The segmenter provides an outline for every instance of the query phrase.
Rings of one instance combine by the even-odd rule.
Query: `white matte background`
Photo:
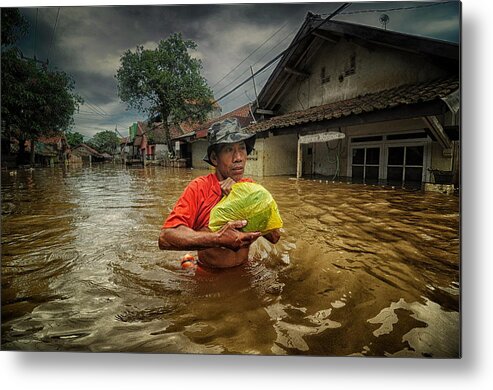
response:
[[[493,383],[492,344],[492,260],[490,256],[493,235],[488,223],[492,216],[491,187],[493,114],[492,83],[493,65],[491,59],[493,33],[492,2],[484,0],[464,0],[462,20],[462,120],[462,336],[462,359],[450,360],[362,358],[278,357],[114,354],[66,353],[38,353],[0,352],[0,385],[4,389],[81,389],[88,390],[106,388],[122,390],[207,388],[222,389],[297,389],[333,389],[338,387],[368,389],[490,389]],[[137,4],[136,1],[82,1],[68,3],[39,1],[22,2],[2,1],[1,7],[10,6],[117,4]],[[141,4],[166,4],[161,1],[146,1]],[[175,3],[192,3],[179,0]]]

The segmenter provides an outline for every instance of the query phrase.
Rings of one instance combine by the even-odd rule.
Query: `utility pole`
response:
[[[255,97],[256,101],[256,105],[258,109],[258,99],[256,87],[254,76],[253,68],[254,67],[250,66],[252,76],[252,80],[254,88]]]

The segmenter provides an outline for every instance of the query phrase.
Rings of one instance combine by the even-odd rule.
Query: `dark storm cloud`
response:
[[[74,79],[76,79],[81,87],[79,87],[79,92],[89,101],[97,105],[105,105],[113,102],[117,93],[117,84],[115,78],[107,77],[103,75],[91,72],[77,72],[72,75]]]
[[[256,71],[288,46],[309,12],[328,15],[342,3],[332,3],[247,4],[139,6],[61,7],[55,35],[53,35],[58,7],[38,8],[37,25],[36,29],[36,8],[23,8],[22,12],[28,19],[31,26],[30,33],[20,44],[24,54],[50,60],[50,64],[72,75],[78,90],[87,103],[99,107],[109,114],[104,117],[88,113],[80,114],[76,121],[78,127],[84,134],[94,134],[100,126],[117,125],[122,129],[136,121],[146,119],[142,114],[126,110],[126,105],[118,100],[115,75],[119,66],[119,60],[126,49],[134,50],[138,44],[151,49],[174,32],[181,32],[184,38],[194,40],[199,47],[193,55],[202,60],[204,76],[213,89],[216,99],[250,76],[250,65]],[[457,3],[449,3],[427,8],[387,12],[390,18],[387,29],[413,34],[455,41],[459,39],[459,16]],[[379,2],[375,3],[354,3],[334,19],[380,27],[379,18],[382,12],[352,14],[353,11],[415,6],[423,6],[424,2]],[[253,85],[251,81],[220,102],[224,112],[230,111],[254,99]],[[255,78],[258,92],[273,70],[273,66]],[[248,60],[233,72],[230,72],[248,56]]]

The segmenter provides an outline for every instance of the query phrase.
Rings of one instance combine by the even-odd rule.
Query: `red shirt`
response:
[[[200,230],[208,226],[209,222],[210,211],[222,199],[222,192],[216,174],[212,173],[207,175],[196,178],[190,182],[176,203],[170,214],[163,224],[163,228],[171,228],[184,225],[194,230]],[[243,178],[239,182],[253,182],[250,178]]]

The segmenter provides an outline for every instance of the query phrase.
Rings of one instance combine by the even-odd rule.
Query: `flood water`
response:
[[[18,170],[15,175],[2,171],[2,260],[2,333],[1,348],[5,350],[82,351],[289,355],[433,357],[458,357],[460,353],[460,254],[458,197],[378,186],[292,179],[288,177],[255,178],[276,198],[284,224],[282,238],[275,246],[260,238],[252,247],[248,265],[215,273],[200,274],[180,269],[179,258],[187,252],[159,251],[157,240],[162,223],[189,180],[208,171],[157,167],[127,168],[116,165],[94,165],[90,167],[64,167]]]

